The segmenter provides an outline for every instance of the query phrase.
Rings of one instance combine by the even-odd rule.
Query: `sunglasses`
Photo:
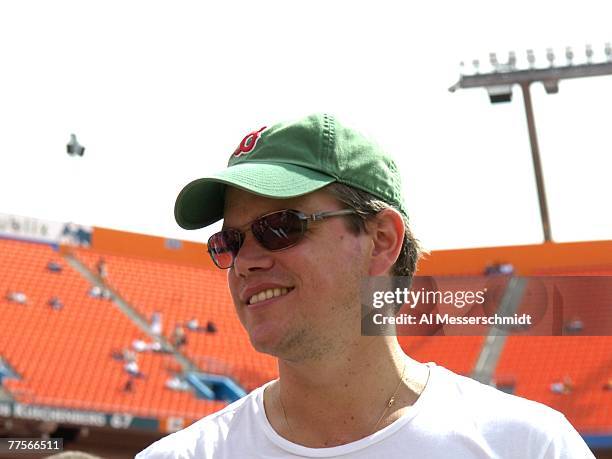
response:
[[[321,212],[308,215],[296,210],[288,209],[273,212],[260,217],[245,226],[250,226],[250,231],[261,246],[270,251],[280,251],[294,246],[302,240],[308,228],[308,222],[315,222],[332,217],[356,214],[355,210],[347,209],[337,211]],[[238,229],[232,228],[227,228],[210,236],[208,243],[208,251],[215,265],[223,270],[233,267],[236,258],[240,249],[244,242],[246,234]]]

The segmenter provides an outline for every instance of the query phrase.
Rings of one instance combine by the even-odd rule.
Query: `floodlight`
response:
[[[510,102],[512,99],[512,85],[503,85],[501,86],[492,86],[486,87],[489,97],[491,103],[499,103]]]

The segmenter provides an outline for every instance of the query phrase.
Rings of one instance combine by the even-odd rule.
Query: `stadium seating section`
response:
[[[77,272],[68,266],[61,256],[49,246],[0,239],[0,292],[21,291],[27,294],[27,304],[19,304],[7,301],[3,292],[0,301],[2,316],[0,323],[0,354],[20,375],[21,379],[5,379],[3,385],[19,402],[31,404],[108,412],[124,412],[142,416],[170,417],[175,416],[197,419],[201,414],[218,410],[224,403],[199,400],[189,393],[173,391],[165,388],[165,383],[178,365],[163,354],[141,353],[138,361],[145,379],[136,379],[132,393],[123,390],[128,378],[122,362],[112,359],[112,353],[129,347],[134,340],[143,338],[142,333],[112,302],[88,297],[90,284]],[[50,260],[58,260],[63,268],[61,273],[51,273],[45,268]],[[59,310],[53,310],[47,303],[52,296],[59,297],[64,306]]]
[[[88,296],[91,284],[65,261],[62,255],[47,245],[0,239],[0,309],[0,355],[22,378],[3,380],[3,388],[18,402],[110,412],[125,412],[158,418],[175,416],[193,420],[220,409],[225,403],[197,399],[192,393],[167,389],[164,384],[181,368],[172,355],[154,352],[139,352],[138,362],[145,378],[134,380],[133,391],[124,391],[127,378],[122,362],[112,358],[112,354],[127,348],[137,339],[151,341],[114,302]],[[179,350],[204,372],[228,375],[248,391],[275,377],[277,372],[275,359],[254,352],[235,314],[226,286],[226,272],[191,265],[78,249],[73,254],[94,273],[97,261],[103,256],[108,269],[107,284],[145,318],[150,319],[155,312],[162,314],[162,334],[170,340],[175,326],[196,318],[201,326],[212,320],[217,329],[216,333],[186,329],[188,343]],[[612,338],[603,336],[547,337],[512,337],[508,338],[495,374],[497,381],[513,381],[515,394],[539,401],[562,411],[580,432],[595,433],[612,431],[612,391],[602,389],[612,376]],[[420,361],[433,361],[461,374],[471,373],[483,343],[483,336],[399,336],[400,343],[407,353]],[[612,313],[603,307],[602,297],[612,298],[612,293],[582,289],[580,306],[571,309],[587,328],[590,323],[611,320]],[[544,275],[612,275],[612,266],[596,266],[582,269],[559,269],[530,273]],[[551,383],[570,377],[572,387],[568,394],[553,393]],[[27,295],[27,304],[12,302],[5,297],[7,291],[21,291]],[[58,261],[63,268],[59,274],[46,270],[47,262]],[[54,295],[62,300],[63,308],[55,310],[47,304]]]

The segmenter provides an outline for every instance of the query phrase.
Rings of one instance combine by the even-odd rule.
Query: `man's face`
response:
[[[314,223],[309,222],[306,234],[296,246],[284,250],[273,252],[263,248],[249,230],[233,266],[228,272],[228,283],[238,316],[249,335],[253,346],[259,351],[290,360],[316,359],[331,351],[354,342],[360,336],[360,308],[359,294],[361,278],[368,273],[368,256],[372,244],[367,234],[354,235],[347,229],[345,217],[335,217]],[[241,228],[260,216],[277,210],[294,209],[309,215],[316,212],[340,210],[346,207],[324,191],[319,191],[297,198],[282,200],[265,198],[228,186],[225,201],[224,228]],[[267,289],[279,289],[282,295],[250,305],[251,296]]]

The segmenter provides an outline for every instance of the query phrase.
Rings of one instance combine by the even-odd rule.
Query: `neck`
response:
[[[361,337],[358,344],[332,356],[297,362],[292,362],[279,359],[279,381],[267,392],[266,411],[273,426],[279,433],[294,442],[314,447],[327,447],[358,440],[388,425],[403,414],[403,410],[417,399],[424,386],[423,371],[428,371],[423,365],[405,356],[395,337]],[[393,405],[388,408],[389,400],[394,395]],[[403,382],[401,376],[405,367]]]

